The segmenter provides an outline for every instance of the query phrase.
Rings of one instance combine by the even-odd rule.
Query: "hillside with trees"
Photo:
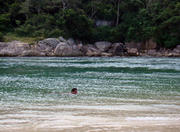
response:
[[[180,43],[180,0],[0,0],[0,40],[3,41],[5,35],[12,34],[21,37],[40,37],[44,38],[53,37],[57,37],[62,36],[66,38],[73,38],[82,41],[86,43],[92,43],[98,41],[123,42],[131,42],[129,41],[142,42],[151,39],[153,39],[159,46],[167,48],[172,48]]]

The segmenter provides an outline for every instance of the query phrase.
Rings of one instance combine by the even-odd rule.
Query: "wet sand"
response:
[[[69,106],[69,105],[58,106],[50,108],[49,106],[40,109],[37,107],[28,107],[18,112],[14,111],[15,113],[10,112],[9,114],[5,114],[0,117],[0,132],[50,132],[48,131],[55,132],[180,132],[180,109],[179,105],[140,105],[132,104],[130,105],[121,105],[101,106],[93,105],[89,106],[73,105]]]

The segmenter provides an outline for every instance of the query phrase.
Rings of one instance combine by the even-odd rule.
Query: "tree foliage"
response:
[[[96,41],[105,40],[114,42],[141,41],[145,41],[149,39],[154,39],[159,45],[164,47],[169,48],[173,47],[180,43],[180,4],[179,0],[5,0],[0,0],[0,29],[1,35],[10,32],[12,32],[21,36],[42,37],[59,37],[57,36],[71,37],[75,39],[87,42],[92,42]],[[97,20],[107,21],[111,23],[110,25],[95,26]]]

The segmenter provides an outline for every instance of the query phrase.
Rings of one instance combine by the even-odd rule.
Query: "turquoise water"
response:
[[[125,57],[103,58],[90,58],[86,57],[78,58],[34,57],[32,58],[0,58],[0,128],[3,130],[17,130],[29,128],[33,128],[33,130],[41,131],[44,128],[52,128],[64,131],[67,129],[75,127],[83,128],[95,126],[95,120],[107,120],[111,119],[112,124],[117,124],[121,121],[141,120],[162,121],[170,120],[171,121],[180,121],[180,58],[129,58]],[[68,94],[73,87],[78,88],[78,95],[72,95]],[[97,127],[107,126],[106,121]],[[85,118],[88,122],[84,123],[80,118]],[[75,120],[71,119],[73,116]],[[79,128],[77,131],[81,131]]]

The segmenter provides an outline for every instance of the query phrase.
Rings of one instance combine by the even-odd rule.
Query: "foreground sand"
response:
[[[134,105],[127,105],[105,106],[57,106],[51,109],[49,107],[46,109],[27,108],[20,112],[15,114],[8,114],[4,115],[4,118],[1,118],[0,124],[0,132],[180,132],[180,113],[178,105],[165,105],[159,106],[153,107],[155,106],[138,105],[132,104]],[[31,111],[28,110],[31,109]]]

